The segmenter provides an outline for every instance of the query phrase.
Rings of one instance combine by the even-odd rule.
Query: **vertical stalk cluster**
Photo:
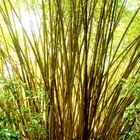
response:
[[[137,9],[127,26],[123,31],[117,31],[120,30],[119,24],[122,24],[122,20],[126,5],[126,0],[121,1],[115,0],[43,0],[40,2],[35,1],[33,4],[27,2],[25,7],[31,19],[30,32],[27,30],[20,14],[21,10],[15,7],[11,0],[2,0],[0,7],[1,20],[0,27],[0,36],[1,40],[0,53],[0,62],[1,66],[0,71],[1,75],[4,79],[3,83],[0,89],[2,93],[7,92],[11,98],[8,102],[16,114],[10,110],[8,104],[0,99],[0,107],[4,112],[6,117],[12,120],[14,123],[9,120],[8,126],[20,131],[21,137],[26,139],[69,140],[75,139],[79,140],[100,139],[104,140],[109,139],[118,139],[123,126],[123,114],[126,108],[134,99],[131,93],[124,96],[121,95],[123,81],[136,73],[140,67],[138,62],[140,58],[140,37],[139,35],[128,42],[129,45],[125,46],[124,43],[128,32],[131,28],[131,25],[138,14],[140,8]],[[32,15],[36,17],[34,21]],[[20,27],[18,29],[17,20]],[[5,88],[5,83],[9,84]],[[38,25],[35,27],[34,22]],[[119,32],[119,40],[117,36]]]

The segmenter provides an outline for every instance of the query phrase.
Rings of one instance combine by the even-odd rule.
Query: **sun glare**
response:
[[[13,16],[11,16],[13,23],[12,25],[14,29],[18,30],[18,31],[22,29],[23,28],[25,29],[29,36],[34,32],[37,34],[38,34],[38,29],[40,25],[39,20],[39,18],[34,12],[28,11],[24,8],[22,8],[21,11],[19,19],[18,18],[15,14],[13,18]]]

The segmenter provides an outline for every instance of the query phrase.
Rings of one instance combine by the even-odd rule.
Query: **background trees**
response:
[[[29,1],[21,2],[23,1],[2,0],[0,4],[1,22],[0,27],[1,31],[0,34],[1,38],[0,59],[1,66],[0,70],[1,76],[1,96],[0,105],[3,115],[1,118],[1,130],[6,127],[19,132],[21,139],[74,139],[81,139],[85,140],[90,139],[125,139],[132,136],[133,130],[137,133],[139,131],[137,125],[136,116],[139,114],[131,108],[138,108],[139,83],[140,53],[140,38],[138,29],[139,21],[139,13],[138,0],[135,6],[128,6],[133,3],[125,0],[121,1],[115,0],[65,0]],[[137,115],[129,115],[132,109]],[[133,119],[129,126],[129,117]],[[127,15],[129,12],[129,18]]]

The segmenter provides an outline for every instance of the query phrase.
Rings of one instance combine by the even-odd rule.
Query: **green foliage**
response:
[[[123,116],[124,123],[124,127],[122,129],[123,136],[120,137],[120,139],[125,139],[123,140],[129,139],[127,140],[132,139],[140,139],[139,132],[140,134],[140,75],[139,73],[135,76],[135,80],[134,78],[130,78],[129,80],[125,81],[124,87],[133,95],[134,99],[134,100],[126,109],[124,113],[124,118]]]
[[[19,138],[19,132],[16,131],[10,128],[1,128],[0,131],[0,139],[3,140],[18,140]]]
[[[2,128],[0,132],[1,137],[0,138],[7,138],[7,140],[12,138],[16,138],[18,133],[12,129],[4,128],[5,126],[9,127],[14,126],[20,133],[20,134],[24,135],[24,133],[29,133],[34,132],[35,138],[45,134],[46,129],[42,126],[43,118],[43,112],[38,112],[34,111],[34,108],[30,108],[23,102],[30,100],[30,101],[42,98],[43,94],[43,93],[42,89],[38,89],[36,93],[31,90],[26,89],[26,86],[20,82],[15,80],[13,82],[13,80],[8,78],[4,78],[2,75],[0,78],[0,84],[2,88],[3,86],[3,90],[0,95],[0,104],[1,106],[0,113],[4,115],[1,115],[0,118],[1,122],[0,125]],[[21,98],[20,94],[18,93],[22,93],[23,91],[26,95],[26,96]],[[21,119],[22,120],[24,124],[22,124],[22,129],[20,128],[19,123],[21,123]],[[25,123],[24,121],[26,120],[27,122]],[[34,95],[32,94],[36,94],[36,96]],[[20,100],[20,101],[17,100],[21,99]],[[22,99],[25,98],[24,100]]]

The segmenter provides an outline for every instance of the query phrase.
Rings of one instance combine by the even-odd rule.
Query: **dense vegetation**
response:
[[[1,0],[0,3],[0,115],[0,139],[5,139],[46,140],[114,140],[140,139],[139,135],[140,131],[140,41],[140,4],[139,0],[129,1],[131,0],[23,0]]]

